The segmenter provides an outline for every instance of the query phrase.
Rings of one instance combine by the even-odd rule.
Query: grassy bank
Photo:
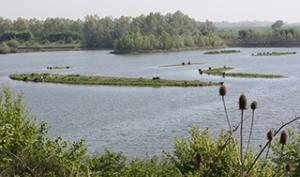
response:
[[[297,53],[295,52],[259,52],[261,53],[252,54],[252,56],[280,56],[289,55],[293,55]]]
[[[30,74],[13,74],[9,77],[14,80],[30,81],[35,82],[39,82],[60,83],[67,84],[90,85],[100,85],[123,86],[130,86],[153,87],[165,87],[163,86],[172,87],[193,87],[214,86],[219,85],[219,83],[209,82],[205,82],[194,80],[195,81],[187,80],[171,80],[161,79],[158,77],[153,77],[152,79],[142,78],[133,78],[117,77],[95,76],[83,76],[75,74],[71,75],[65,75],[53,74],[43,73],[41,74],[34,73]]]
[[[1,44],[0,45],[0,54],[20,53],[33,52],[37,52],[56,51],[72,51],[81,50],[81,44],[79,43],[51,43],[43,44],[35,42],[31,42],[21,43],[15,40],[11,40],[13,41],[4,42]]]
[[[143,50],[125,50],[119,51],[121,50],[115,50],[110,53],[113,54],[137,54],[154,53],[161,53],[174,52],[191,51],[202,50],[219,49],[227,47],[228,46],[223,45],[222,46],[218,46],[212,47],[214,46],[198,47],[182,47],[178,48],[162,49]]]
[[[203,53],[206,54],[210,55],[221,54],[229,54],[236,53],[240,53],[240,51],[238,50],[221,50],[219,51],[210,51]]]
[[[267,74],[249,73],[228,73],[227,71],[234,69],[233,67],[229,67],[223,66],[225,67],[215,68],[210,68],[206,70],[199,70],[200,73],[204,73],[210,75],[219,75],[225,77],[233,77],[250,78],[264,78],[268,79],[277,78],[285,78],[288,76],[273,74]]]

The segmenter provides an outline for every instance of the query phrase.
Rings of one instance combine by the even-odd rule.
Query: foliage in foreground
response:
[[[200,131],[194,127],[191,130],[191,139],[177,139],[175,144],[173,153],[166,153],[160,158],[154,157],[141,160],[137,159],[129,160],[121,153],[114,153],[110,151],[93,156],[88,155],[84,141],[74,142],[63,141],[60,137],[53,139],[47,137],[47,128],[46,124],[36,125],[33,122],[34,118],[24,111],[24,107],[21,96],[13,96],[9,88],[5,87],[1,98],[0,109],[0,176],[26,176],[37,177],[41,176],[56,177],[72,176],[115,177],[129,177],[160,176],[165,177],[172,176],[183,176],[192,177],[197,176],[218,177],[222,176],[227,177],[239,176],[239,169],[240,165],[239,156],[239,151],[236,147],[238,141],[233,141],[229,133],[222,131],[218,138],[213,138],[208,130]],[[283,176],[300,176],[300,171],[296,168],[300,161],[300,136],[294,132],[289,131],[289,141],[283,148],[281,139],[276,139],[272,145],[273,149],[268,159],[260,158],[249,175],[256,177]],[[245,168],[248,169],[257,152],[250,151],[245,159]]]

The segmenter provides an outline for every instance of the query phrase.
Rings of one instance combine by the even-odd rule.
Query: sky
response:
[[[213,21],[228,21],[232,22],[243,21],[252,21],[256,20],[261,21],[275,21],[280,19],[286,22],[300,22],[300,15],[299,11],[300,5],[300,0],[1,0],[0,13],[0,17],[15,19],[19,17],[44,19],[48,17],[62,17],[74,19],[82,19],[87,15],[92,15],[96,14],[102,17],[105,16],[117,17],[122,16],[137,16],[143,14],[147,14],[151,12],[172,13],[179,10],[197,20],[202,21],[207,19]]]

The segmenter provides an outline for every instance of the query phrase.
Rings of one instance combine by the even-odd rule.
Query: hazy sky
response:
[[[208,19],[214,21],[247,21],[245,20],[273,21],[281,19],[287,22],[300,22],[300,15],[299,11],[300,5],[300,0],[1,0],[0,12],[0,16],[14,19],[18,17],[31,18],[35,17],[40,19],[44,19],[47,17],[65,17],[75,19],[79,18],[83,19],[88,14],[97,14],[100,16],[109,16],[116,17],[124,15],[127,16],[137,16],[141,14],[147,14],[150,12],[159,12],[163,13],[172,12],[179,10],[198,20],[202,21]]]

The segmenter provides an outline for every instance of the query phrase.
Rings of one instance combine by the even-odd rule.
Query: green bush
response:
[[[1,45],[0,43],[0,54],[6,54],[11,53],[11,49],[4,41]]]
[[[0,106],[0,158],[0,176],[87,176],[88,171],[86,149],[83,141],[71,143],[64,141],[60,138],[52,139],[46,137],[47,129],[46,123],[37,126],[32,123],[33,118],[25,113],[21,95],[13,98],[9,88],[5,86],[3,97],[0,98],[1,103]]]
[[[14,48],[18,48],[19,46],[19,42],[16,40],[9,40],[11,41],[7,41],[6,43],[9,47]]]

